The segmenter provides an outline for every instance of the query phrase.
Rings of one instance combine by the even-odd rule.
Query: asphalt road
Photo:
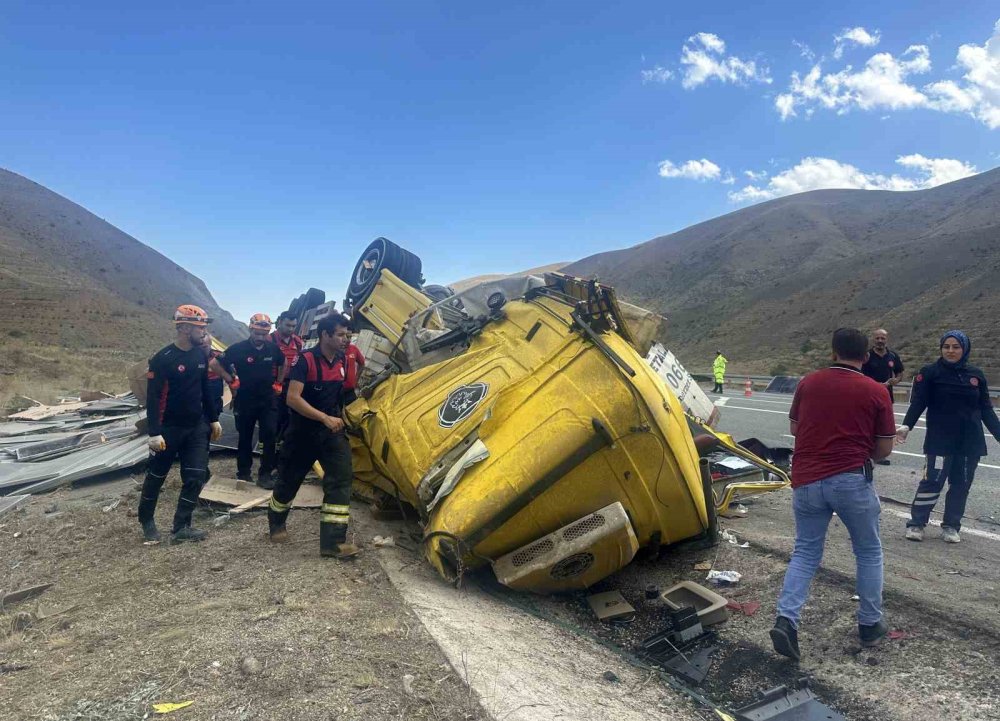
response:
[[[955,613],[974,626],[995,634],[1000,631],[996,602],[1000,579],[1000,445],[987,433],[988,455],[983,458],[970,494],[962,530],[962,544],[943,544],[938,527],[943,509],[943,497],[934,513],[924,541],[920,544],[903,539],[911,501],[923,470],[922,446],[925,424],[921,419],[905,444],[892,453],[890,466],[876,466],[875,483],[883,502],[881,529],[886,558],[886,591],[896,593],[903,602],[926,605],[944,613]],[[794,440],[789,434],[788,417],[791,395],[756,392],[749,399],[739,392],[728,392],[723,396],[709,395],[722,408],[719,429],[732,434],[737,441],[754,436],[767,443],[793,446]],[[760,497],[750,507],[750,516],[739,523],[747,538],[784,553],[790,552],[794,538],[794,522],[790,505],[791,492],[783,491]],[[854,560],[844,530],[834,523],[830,539],[842,536],[842,541],[829,540],[823,565],[847,576],[854,576]],[[896,403],[897,423],[902,421],[907,406]]]

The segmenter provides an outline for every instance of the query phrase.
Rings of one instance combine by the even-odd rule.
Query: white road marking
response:
[[[737,406],[726,405],[727,410],[730,409],[734,409],[769,413],[778,414],[786,416],[788,415],[787,411],[772,410],[766,409],[756,408],[752,408]]]
[[[918,458],[923,458],[926,457],[922,454],[915,453],[896,450],[894,449],[891,454],[895,454]],[[982,467],[994,469],[1000,469],[1000,466],[983,463],[978,463],[979,467]],[[787,434],[781,434],[785,437],[794,438],[794,436]]]
[[[972,528],[963,527],[960,532],[966,534],[980,537],[995,541],[1000,541],[1000,534],[993,533]],[[882,510],[900,518],[906,519],[910,519],[910,514],[892,509],[888,509],[883,506]],[[937,520],[930,520],[929,525],[940,526],[941,522]]]
[[[725,397],[719,397],[714,403],[715,406],[726,406],[727,403],[729,399]]]

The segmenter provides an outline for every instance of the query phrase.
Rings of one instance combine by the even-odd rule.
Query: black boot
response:
[[[273,490],[276,484],[276,480],[274,471],[265,472],[261,471],[258,475],[257,486],[265,490]]]
[[[192,527],[188,525],[177,530],[171,534],[171,544],[180,543],[190,541],[199,541],[203,540],[208,536],[207,532]]]
[[[800,660],[800,652],[797,637],[797,632],[788,618],[782,616],[778,616],[774,626],[770,631],[770,635],[774,649],[778,653],[794,660]]]
[[[161,536],[156,526],[154,521],[151,519],[142,523],[142,529],[145,542],[150,544],[159,543],[161,540]]]
[[[888,625],[883,616],[877,623],[869,625],[858,625],[860,642],[863,647],[871,647],[878,645],[887,634],[889,630]]]

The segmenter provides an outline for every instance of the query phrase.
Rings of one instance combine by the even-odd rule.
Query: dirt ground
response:
[[[757,602],[761,606],[751,616],[736,611],[727,622],[715,627],[717,635],[709,676],[698,690],[723,708],[733,709],[753,701],[759,691],[807,677],[818,697],[853,721],[923,721],[1000,719],[1000,640],[990,623],[927,601],[923,595],[896,588],[894,568],[888,569],[884,607],[889,626],[900,635],[875,648],[862,650],[858,641],[853,573],[841,573],[832,557],[851,556],[846,530],[835,518],[827,544],[830,570],[822,570],[814,581],[800,627],[801,662],[795,663],[774,654],[767,634],[775,618],[776,601],[787,565],[790,539],[741,532],[755,528],[754,507],[749,518],[724,522],[740,539],[751,538],[749,549],[725,543],[711,549],[675,549],[664,552],[658,560],[639,560],[589,591],[618,589],[638,611],[635,622],[622,627],[594,622],[583,593],[576,597],[530,600],[536,611],[556,622],[570,623],[624,650],[634,650],[639,642],[664,626],[666,610],[643,601],[645,585],[654,584],[663,589],[683,579],[706,584],[706,571],[694,571],[694,564],[710,561],[717,570],[734,570],[743,575],[737,585],[715,590],[737,603]],[[772,494],[765,503],[783,504],[782,494]],[[926,575],[927,569],[910,568],[908,572]]]
[[[128,479],[41,496],[0,519],[0,554],[5,570],[1,586],[6,592],[47,582],[56,584],[38,598],[0,610],[0,706],[6,719],[31,720],[141,719],[152,713],[152,703],[195,701],[167,717],[193,721],[215,719],[485,719],[477,698],[389,583],[378,562],[360,512],[352,522],[355,541],[366,546],[364,554],[349,563],[318,557],[318,512],[294,510],[289,522],[292,543],[274,548],[265,539],[266,521],[261,512],[237,516],[215,528],[213,511],[198,511],[194,524],[212,530],[208,540],[196,544],[143,546],[135,517],[136,483]],[[174,470],[157,507],[157,524],[168,531],[180,483]],[[215,474],[233,474],[234,460],[212,456]]]

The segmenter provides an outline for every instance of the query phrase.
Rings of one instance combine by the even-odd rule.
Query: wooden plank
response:
[[[247,504],[254,504],[261,496],[262,490],[253,483],[214,476],[211,480],[202,490],[200,498],[204,500],[238,507]],[[303,484],[293,500],[293,508],[319,508],[322,504],[323,492],[320,486],[313,484]]]
[[[268,502],[271,496],[270,491],[267,495],[261,496],[246,503],[240,505],[230,510],[230,515],[236,515],[251,509],[262,505]]]

